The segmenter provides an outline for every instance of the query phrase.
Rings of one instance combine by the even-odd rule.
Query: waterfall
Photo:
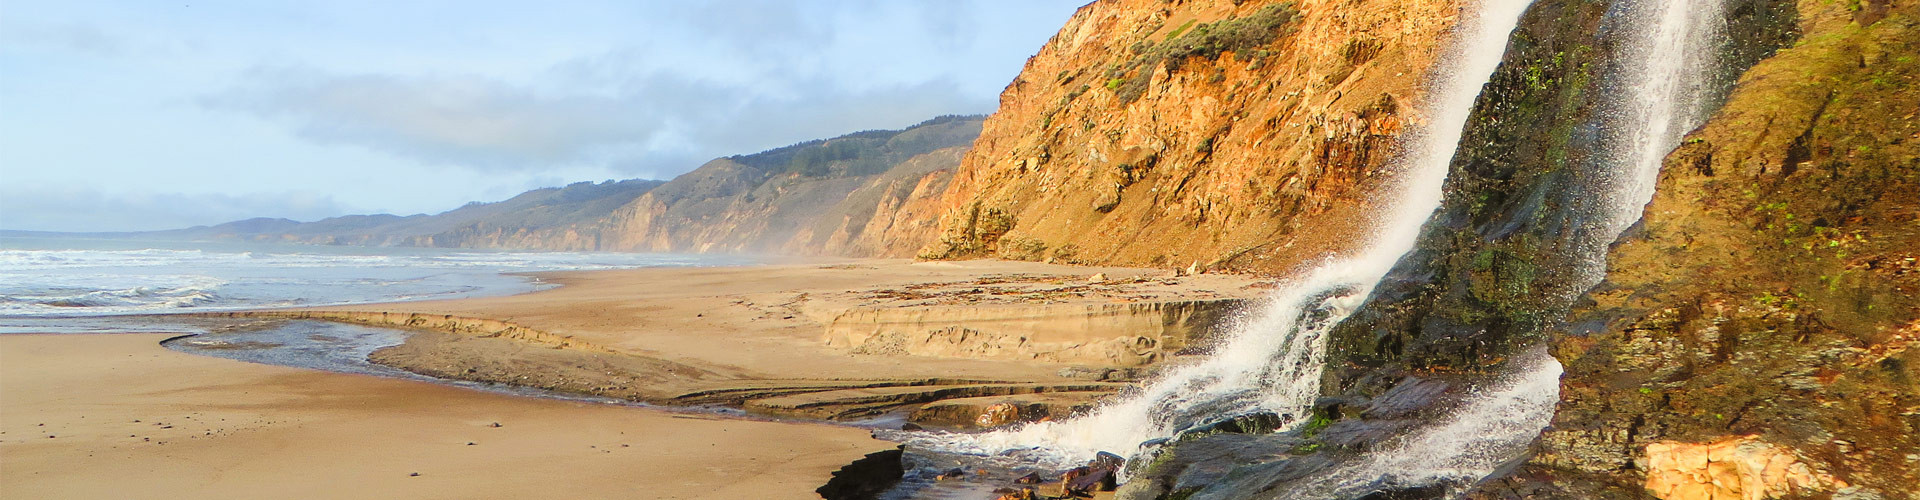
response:
[[[1142,389],[1074,419],[1030,424],[1011,430],[970,435],[947,434],[912,438],[911,444],[958,453],[995,454],[1018,450],[1036,450],[1030,458],[1059,465],[1083,462],[1101,450],[1127,454],[1138,452],[1140,443],[1169,436],[1186,427],[1224,417],[1265,411],[1281,415],[1286,427],[1304,420],[1306,408],[1318,394],[1327,330],[1360,306],[1393,265],[1414,247],[1422,226],[1441,203],[1443,184],[1466,123],[1483,86],[1502,59],[1511,32],[1531,0],[1480,0],[1465,9],[1447,55],[1438,63],[1422,107],[1427,118],[1408,135],[1393,163],[1398,175],[1383,199],[1393,203],[1374,224],[1370,241],[1358,255],[1330,260],[1282,284],[1256,313],[1235,326],[1203,361],[1170,369]]]
[[[1609,111],[1596,118],[1602,132],[1593,161],[1581,167],[1591,175],[1576,187],[1582,221],[1569,251],[1577,264],[1576,293],[1583,293],[1604,278],[1607,247],[1638,220],[1653,195],[1661,164],[1685,134],[1707,120],[1714,100],[1725,94],[1726,82],[1713,81],[1721,46],[1727,42],[1719,0],[1618,0],[1607,15],[1606,34],[1621,37],[1621,50],[1606,74],[1604,105]],[[1437,424],[1406,435],[1387,448],[1369,454],[1294,491],[1290,498],[1353,498],[1384,487],[1408,487],[1435,484],[1472,485],[1520,456],[1551,420],[1558,398],[1561,366],[1538,345],[1519,358],[1500,381],[1467,397],[1459,408]],[[1467,488],[1450,488],[1450,495],[1460,497]]]
[[[1612,5],[1607,30],[1625,35],[1618,57],[1609,69],[1606,110],[1599,118],[1602,135],[1593,180],[1584,187],[1592,204],[1586,207],[1588,222],[1574,250],[1583,258],[1575,293],[1583,293],[1604,278],[1606,247],[1640,219],[1644,207],[1651,201],[1662,162],[1686,133],[1704,123],[1715,99],[1725,94],[1727,82],[1717,81],[1713,70],[1722,66],[1721,49],[1727,42],[1721,0],[1680,1],[1668,0],[1621,0]]]
[[[1596,118],[1601,134],[1594,159],[1581,167],[1590,175],[1575,188],[1581,223],[1570,249],[1577,266],[1573,293],[1583,293],[1604,279],[1607,247],[1638,220],[1652,197],[1662,162],[1685,134],[1707,120],[1714,100],[1725,93],[1725,82],[1713,81],[1721,46],[1726,43],[1720,0],[1618,0],[1610,9],[1603,35],[1621,39],[1619,55],[1608,68],[1601,103],[1606,111]],[[1558,399],[1561,365],[1538,346],[1519,358],[1500,381],[1465,398],[1460,408],[1437,424],[1402,437],[1394,444],[1323,476],[1294,498],[1352,498],[1384,486],[1406,487],[1440,483],[1471,486],[1517,458],[1550,422]],[[1451,488],[1451,496],[1461,496],[1466,488]],[[1562,297],[1570,305],[1574,297]]]
[[[1380,198],[1391,206],[1372,222],[1370,241],[1356,255],[1332,258],[1284,282],[1257,311],[1236,324],[1204,360],[1169,368],[1153,381],[1081,417],[980,434],[925,434],[909,438],[910,444],[934,450],[981,455],[1010,454],[1051,465],[1075,465],[1102,451],[1137,455],[1142,444],[1200,424],[1262,411],[1280,415],[1283,430],[1304,421],[1320,389],[1328,330],[1364,304],[1376,285],[1415,245],[1423,226],[1441,204],[1443,185],[1481,87],[1503,59],[1509,36],[1532,0],[1480,0],[1465,7],[1447,55],[1438,63],[1421,108],[1428,118],[1408,134],[1393,160],[1396,178]],[[1567,196],[1573,226],[1560,255],[1575,268],[1564,289],[1550,293],[1566,307],[1604,277],[1607,246],[1637,221],[1652,195],[1662,161],[1685,134],[1700,124],[1729,86],[1713,79],[1725,41],[1721,0],[1613,0],[1598,35],[1615,46],[1596,90],[1591,156],[1581,160]],[[1521,457],[1551,419],[1558,400],[1561,365],[1537,345],[1508,365],[1506,374],[1465,394],[1442,419],[1288,488],[1288,498],[1349,498],[1384,489],[1444,484],[1453,496]],[[1229,498],[1249,490],[1225,488],[1195,498]]]
[[[1501,465],[1521,456],[1550,420],[1557,402],[1562,365],[1542,348],[1537,348],[1520,359],[1503,379],[1469,397],[1464,406],[1444,419],[1442,424],[1418,431],[1385,450],[1369,455],[1357,477],[1383,478],[1385,483],[1412,486],[1445,482],[1470,483],[1479,481]]]
[[[1461,486],[1474,484],[1499,467],[1520,457],[1551,418],[1557,399],[1561,365],[1542,348],[1535,348],[1515,360],[1509,373],[1485,387],[1472,390],[1465,403],[1434,425],[1414,432],[1356,460],[1302,482],[1289,485],[1285,498],[1300,500],[1357,498],[1386,488],[1404,488],[1440,484]],[[1453,497],[1458,497],[1466,488],[1450,488]],[[1196,495],[1196,500],[1224,495]]]

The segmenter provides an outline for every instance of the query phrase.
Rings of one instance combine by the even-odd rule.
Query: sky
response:
[[[438,213],[474,201],[497,201],[530,189],[586,181],[638,178],[668,179],[719,156],[742,154],[860,130],[900,128],[943,114],[990,114],[1001,91],[1084,0],[770,1],[502,1],[0,1],[0,230],[119,231],[177,228],[255,217],[282,217],[305,221],[354,213]]]

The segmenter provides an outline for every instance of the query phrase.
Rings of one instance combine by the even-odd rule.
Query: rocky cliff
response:
[[[1102,0],[1081,8],[1002,93],[1001,104],[943,192],[904,205],[895,216],[882,253],[940,259],[988,256],[1087,263],[1270,270],[1289,270],[1302,259],[1347,249],[1366,226],[1371,189],[1394,177],[1382,168],[1420,98],[1425,75],[1441,49],[1457,11],[1452,1],[1208,1]],[[922,223],[937,216],[938,227]]]
[[[1562,402],[1533,462],[1515,478],[1488,488],[1499,495],[1577,491],[1588,497],[1641,498],[1920,498],[1920,349],[1920,224],[1920,3],[1797,1],[1797,41],[1746,72],[1725,108],[1668,157],[1641,226],[1611,250],[1606,281],[1570,316],[1570,330],[1556,337],[1555,354],[1566,363]]]
[[[1920,245],[1920,149],[1919,107],[1920,7],[1911,2],[1726,1],[1714,24],[1727,43],[1711,58],[1724,73],[1704,84],[1710,118],[1668,155],[1642,221],[1612,247],[1596,246],[1594,188],[1608,185],[1606,129],[1619,112],[1608,95],[1632,88],[1607,79],[1623,57],[1621,0],[1537,0],[1523,17],[1503,62],[1481,96],[1445,186],[1446,201],[1424,229],[1418,248],[1400,263],[1363,308],[1334,330],[1322,398],[1304,429],[1276,435],[1210,436],[1161,447],[1124,497],[1238,498],[1286,491],[1391,443],[1406,429],[1451,416],[1449,407],[1533,346],[1545,345],[1566,367],[1554,418],[1531,452],[1470,492],[1477,498],[1919,498],[1920,394],[1912,345],[1920,336],[1920,279],[1913,260]],[[1456,486],[1397,485],[1383,478],[1378,491],[1390,498],[1439,498]],[[1604,280],[1588,291],[1591,255],[1605,255]]]

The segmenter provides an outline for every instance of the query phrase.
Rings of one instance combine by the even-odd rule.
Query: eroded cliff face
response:
[[[1832,2],[1799,0],[1799,41],[1746,72],[1726,106],[1666,159],[1655,198],[1645,211],[1642,227],[1611,250],[1607,279],[1571,317],[1572,331],[1556,337],[1556,355],[1566,363],[1561,405],[1532,462],[1513,478],[1487,488],[1498,496],[1578,492],[1587,497],[1751,498],[1920,498],[1920,349],[1920,222],[1920,27],[1920,4],[1909,1]],[[1781,462],[1803,464],[1808,481],[1726,481],[1675,459],[1676,450],[1723,445],[1732,441],[1765,448]],[[1741,464],[1713,469],[1722,472],[1755,469]]]
[[[1394,175],[1382,170],[1407,122],[1416,119],[1422,84],[1458,13],[1448,0],[1274,1],[1101,0],[1081,8],[1002,93],[1000,105],[940,196],[908,201],[893,217],[883,253],[939,259],[989,256],[1088,263],[1285,271],[1307,258],[1350,249],[1364,236],[1373,202],[1368,193]]]

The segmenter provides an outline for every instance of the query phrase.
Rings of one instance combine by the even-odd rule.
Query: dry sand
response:
[[[865,454],[892,447],[855,428],[698,417],[627,408],[494,394],[428,383],[261,365],[178,353],[157,345],[163,334],[114,335],[0,335],[0,498],[818,498],[811,491],[827,479],[829,472]]]

